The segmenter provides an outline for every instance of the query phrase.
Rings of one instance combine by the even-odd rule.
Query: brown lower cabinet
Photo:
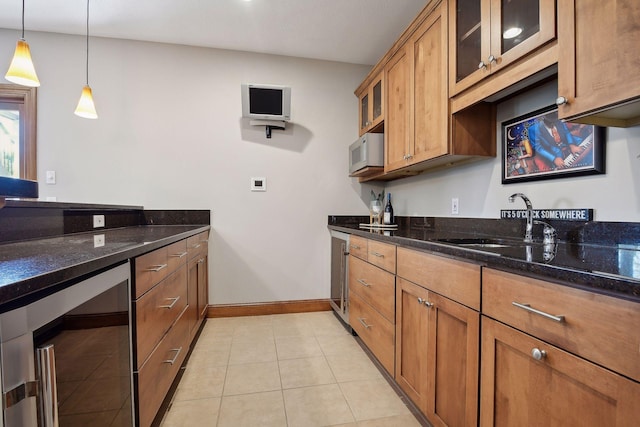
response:
[[[134,345],[134,384],[136,404],[136,425],[146,427],[152,424],[188,353],[196,334],[206,315],[208,296],[208,232],[204,232],[148,253],[133,259],[132,304]]]
[[[637,426],[640,419],[640,384],[508,326],[483,316],[482,323],[482,347],[481,426],[578,426],[582,427],[597,426]]]
[[[150,426],[156,415],[164,399],[186,356],[191,341],[188,332],[188,324],[184,310],[182,314],[137,373],[138,396],[138,426]]]
[[[640,320],[640,304],[555,284],[544,280],[484,267],[474,263],[408,248],[396,247],[396,275],[350,256],[350,295],[351,325],[409,398],[434,426],[563,426],[638,426],[640,418],[640,336],[637,331]],[[387,320],[390,310],[384,305],[389,299],[395,276],[395,337],[392,323]],[[352,240],[366,247],[370,256],[381,251],[371,249],[382,242]],[[385,258],[392,259],[392,248],[387,248]],[[389,356],[393,348],[396,366]]]
[[[188,318],[190,335],[194,337],[206,315],[208,304],[208,238],[206,232],[193,237],[188,241],[187,245],[192,249],[189,253],[189,258],[187,267],[188,273],[188,310],[186,314]]]
[[[477,426],[478,386],[479,313],[450,299],[437,294],[401,278],[397,278],[396,287],[396,381],[434,426]]]

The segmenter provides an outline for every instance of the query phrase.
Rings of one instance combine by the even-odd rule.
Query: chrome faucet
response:
[[[527,210],[526,217],[526,228],[524,240],[525,243],[532,243],[533,241],[532,237],[533,223],[533,208],[531,202],[527,196],[522,193],[513,193],[509,198],[509,203],[514,203],[516,198],[519,197],[525,202]]]

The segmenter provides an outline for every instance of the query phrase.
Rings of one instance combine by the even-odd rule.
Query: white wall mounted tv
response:
[[[291,97],[291,88],[287,86],[260,84],[241,84],[242,107],[243,117],[260,120],[290,121]]]

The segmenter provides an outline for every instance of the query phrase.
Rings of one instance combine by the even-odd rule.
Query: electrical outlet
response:
[[[457,198],[452,198],[451,201],[451,214],[453,214],[455,215],[459,214],[459,199]]]
[[[98,235],[94,235],[94,248],[103,247],[105,244],[105,236],[104,234],[100,234]]]
[[[93,215],[93,227],[96,228],[105,227],[105,216],[103,215]]]

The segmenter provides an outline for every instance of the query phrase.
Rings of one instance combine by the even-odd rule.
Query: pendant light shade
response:
[[[94,119],[98,118],[90,86],[87,85],[83,87],[80,99],[76,108],[75,113],[77,115],[84,118]]]
[[[87,0],[87,19],[86,26],[87,24],[86,39],[86,85],[83,87],[80,99],[74,113],[79,117],[91,119],[97,119],[98,117],[95,107],[91,88],[89,85],[88,73],[89,67],[89,0]]]
[[[29,45],[24,38],[24,0],[23,0],[22,11],[22,35],[17,43],[14,55],[9,68],[5,76],[6,79],[11,82],[17,84],[30,87],[38,87],[40,84],[31,57]]]

